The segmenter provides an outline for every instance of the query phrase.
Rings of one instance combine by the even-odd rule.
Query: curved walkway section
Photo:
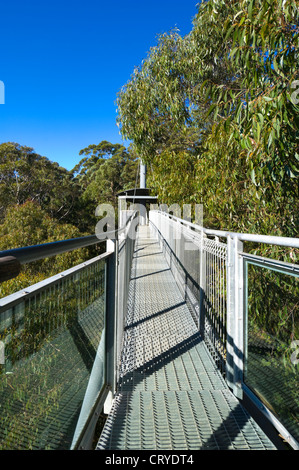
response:
[[[97,446],[97,450],[225,450],[229,449],[244,450],[273,450],[275,447],[228,388],[220,372],[216,367],[206,347],[199,334],[194,320],[167,264],[157,241],[150,235],[149,227],[139,227],[133,262],[123,348],[120,369],[120,379],[116,396]]]

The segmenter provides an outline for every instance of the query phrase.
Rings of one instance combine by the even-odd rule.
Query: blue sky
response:
[[[156,44],[157,35],[177,26],[183,36],[192,30],[192,19],[196,14],[198,0],[151,0],[147,2],[134,0],[118,1],[87,0],[83,1],[71,0],[9,0],[1,3],[1,42],[0,79],[5,84],[5,104],[0,104],[0,143],[9,141],[32,147],[40,154],[71,170],[80,159],[79,150],[87,146],[105,140],[115,143],[123,143],[116,124],[116,99],[118,91],[130,78],[135,66],[139,65],[151,47]]]

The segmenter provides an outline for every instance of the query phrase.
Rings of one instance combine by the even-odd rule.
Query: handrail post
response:
[[[199,278],[200,296],[199,322],[198,327],[199,325],[199,330],[204,339],[205,330],[204,325],[205,327],[205,303],[206,281],[206,253],[204,245],[204,238],[206,237],[202,229],[201,231],[200,256],[200,274]]]
[[[116,331],[117,301],[117,263],[118,265],[117,254],[118,250],[117,245],[117,240],[107,240],[107,249],[112,252],[107,260],[106,269],[106,352],[107,356],[106,361],[106,379],[108,388],[111,390],[113,397],[116,389]]]
[[[241,399],[243,398],[243,392],[242,385],[243,381],[244,359],[244,280],[243,259],[241,254],[243,250],[243,243],[235,236],[234,250],[235,262],[235,277],[236,281],[235,288],[236,286],[235,295],[235,338],[234,343],[235,347],[234,373],[234,392],[237,397]]]
[[[234,351],[233,345],[234,327],[234,269],[233,246],[233,240],[231,236],[228,236],[227,239],[227,345],[226,349],[227,353],[226,358],[226,380],[230,388],[233,388],[234,380],[234,369],[233,365]]]
[[[226,379],[229,386],[238,398],[242,399],[242,386],[244,357],[244,328],[243,305],[243,260],[241,254],[243,247],[243,243],[239,240],[237,236],[228,236],[227,239],[227,347],[226,370]]]

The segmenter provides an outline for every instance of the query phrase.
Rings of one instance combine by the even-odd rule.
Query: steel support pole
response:
[[[226,379],[229,386],[238,398],[242,399],[242,387],[244,360],[244,324],[243,307],[244,291],[243,268],[243,260],[241,254],[243,245],[237,237],[228,236],[227,239],[227,347],[226,370]]]
[[[234,258],[233,241],[232,237],[228,236],[227,239],[227,345],[226,349],[227,353],[226,360],[226,380],[229,387],[233,390],[234,382],[234,346],[233,342],[234,338],[234,294],[235,290],[234,265]]]
[[[199,281],[200,291],[200,300],[199,323],[199,330],[204,340],[205,330],[205,303],[206,281],[206,253],[204,244],[204,240],[206,237],[202,229],[201,233],[200,256],[200,277]]]
[[[145,187],[146,189],[146,171],[147,169],[145,163],[144,165],[142,161],[140,161],[140,188],[144,189]]]
[[[107,260],[106,269],[106,358],[107,356],[106,365],[106,375],[107,387],[111,390],[113,397],[116,389],[116,331],[117,326],[116,322],[117,314],[117,292],[118,286],[117,277],[117,267],[118,261],[117,250],[118,252],[117,240],[109,240],[109,249],[112,253]]]
[[[244,362],[244,277],[243,258],[241,254],[243,250],[243,243],[236,236],[234,239],[235,275],[235,319],[234,328],[235,328],[234,337],[234,393],[239,399],[243,399],[243,390],[242,386],[243,382]]]

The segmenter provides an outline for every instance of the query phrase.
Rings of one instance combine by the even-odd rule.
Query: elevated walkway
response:
[[[201,338],[194,320],[185,300],[179,290],[158,243],[151,234],[147,225],[138,228],[138,235],[135,247],[129,291],[129,297],[117,393],[97,446],[97,450],[225,450],[229,449],[244,450],[274,450],[274,446],[268,438],[230,390]]]

